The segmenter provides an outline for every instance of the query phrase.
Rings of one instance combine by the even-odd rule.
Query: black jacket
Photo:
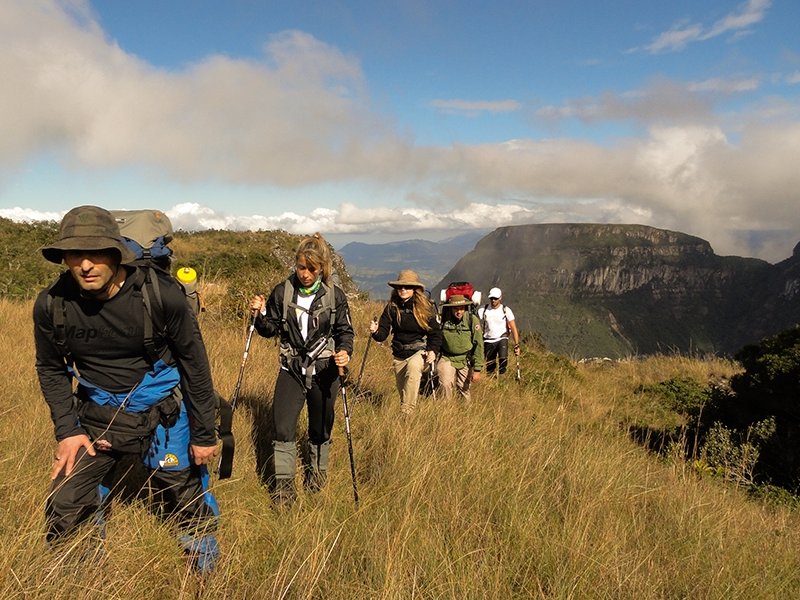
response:
[[[334,294],[334,305],[336,309],[333,323],[330,322],[330,315],[328,311],[323,310],[323,297],[327,292],[323,286],[318,291],[310,307],[311,316],[306,339],[303,339],[298,319],[294,311],[290,310],[284,326],[284,309],[283,304],[285,288],[289,280],[280,283],[273,289],[267,301],[266,315],[258,314],[255,323],[255,327],[259,334],[265,337],[280,336],[281,345],[287,345],[301,354],[317,340],[320,335],[333,336],[335,351],[346,350],[352,357],[354,333],[350,318],[348,302],[344,292],[336,286],[328,287]],[[291,301],[297,302],[297,289],[299,285],[294,275],[291,275],[292,285],[296,288]]]
[[[438,353],[441,347],[442,335],[439,323],[433,314],[428,323],[430,329],[427,331],[418,324],[413,313],[413,297],[399,306],[399,319],[398,315],[398,305],[391,301],[385,307],[380,317],[377,330],[372,336],[375,341],[380,342],[385,341],[391,332],[393,334],[392,345],[392,353],[395,358],[403,360],[415,354],[420,348],[414,348],[423,342],[426,350]]]
[[[144,345],[144,313],[141,286],[144,279],[144,270],[125,266],[128,271],[126,281],[118,293],[108,300],[102,301],[81,297],[79,285],[69,275],[65,275],[38,296],[33,309],[36,368],[42,393],[49,406],[57,440],[86,432],[80,426],[73,400],[72,380],[56,342],[53,320],[48,308],[48,295],[63,295],[66,327],[66,344],[81,376],[90,382],[112,393],[127,392],[140,382],[151,367]],[[152,268],[151,277],[158,275],[169,354],[164,358],[168,364],[177,364],[182,378],[181,386],[190,416],[192,445],[211,446],[216,443],[215,425],[216,399],[206,351],[196,318],[177,282],[168,275]]]

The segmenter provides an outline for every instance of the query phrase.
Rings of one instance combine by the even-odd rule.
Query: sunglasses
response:
[[[396,284],[395,289],[400,290],[413,290],[414,288],[414,286],[407,286],[401,285],[397,285]]]

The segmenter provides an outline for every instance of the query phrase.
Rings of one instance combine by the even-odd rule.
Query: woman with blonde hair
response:
[[[384,309],[378,322],[371,322],[370,329],[373,339],[378,342],[386,340],[391,333],[393,336],[391,346],[397,387],[400,397],[401,410],[405,415],[413,412],[416,406],[423,370],[426,365],[433,365],[441,345],[441,331],[437,318],[435,308],[426,295],[424,285],[419,282],[417,274],[412,270],[401,270],[396,280],[387,283],[392,289],[390,301]]]
[[[272,409],[275,437],[273,442],[275,474],[273,496],[280,508],[290,506],[295,499],[296,443],[296,428],[303,405],[307,405],[310,466],[307,471],[306,484],[310,491],[316,491],[326,484],[330,441],[334,418],[334,403],[340,387],[339,368],[348,365],[353,349],[353,333],[346,296],[342,290],[331,282],[332,268],[330,249],[320,233],[302,240],[297,248],[294,273],[272,290],[268,300],[259,294],[251,300],[250,307],[255,317],[255,329],[264,337],[280,336],[280,369],[275,386]]]

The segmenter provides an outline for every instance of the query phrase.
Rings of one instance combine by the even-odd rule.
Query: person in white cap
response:
[[[506,372],[508,363],[508,344],[509,336],[513,338],[515,355],[520,356],[519,334],[513,311],[502,303],[502,292],[500,288],[494,287],[489,290],[489,303],[479,309],[478,314],[481,320],[484,339],[484,353],[486,368],[486,373],[490,374],[496,371],[501,375]]]

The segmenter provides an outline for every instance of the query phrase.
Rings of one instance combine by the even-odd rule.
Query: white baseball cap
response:
[[[490,299],[493,298],[498,298],[496,299],[502,298],[502,294],[501,289],[497,287],[494,287],[490,289],[488,296]]]

